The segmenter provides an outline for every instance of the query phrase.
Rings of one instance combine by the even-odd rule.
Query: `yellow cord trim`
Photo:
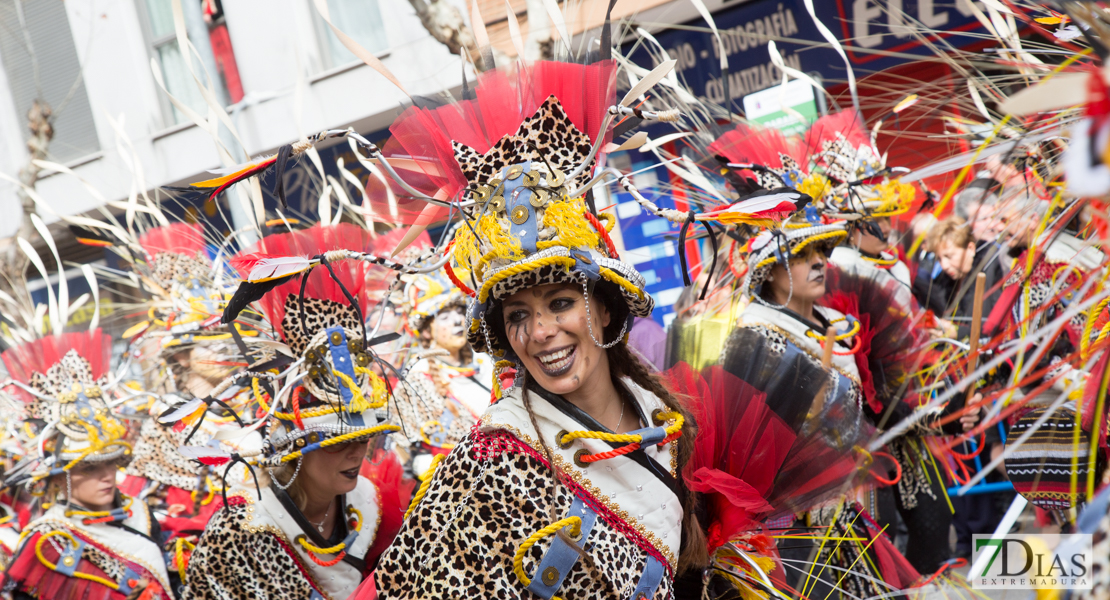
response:
[[[611,232],[616,224],[616,219],[615,215],[609,213],[601,212],[597,214],[598,219],[603,222],[606,232]]]
[[[890,259],[878,258],[872,258],[865,255],[861,257],[866,261],[873,264],[881,266],[891,266],[897,263],[899,259],[896,257]]]
[[[439,464],[447,456],[442,454],[437,454],[433,459],[429,467],[420,477],[422,482],[402,520],[407,520],[417,506],[426,494],[429,488],[435,472]]]
[[[860,325],[858,321],[852,321],[852,328],[847,332],[835,336],[835,341],[841,341],[850,338],[858,333],[860,329]],[[811,330],[807,330],[805,333],[807,337],[814,339],[820,340],[823,342],[826,336],[815,333]],[[839,322],[844,319],[837,319],[831,323]]]
[[[337,554],[345,550],[346,546],[345,542],[326,548],[321,548],[314,545],[302,535],[296,538],[297,542],[307,551],[316,554]],[[353,529],[357,531],[362,529],[362,517],[361,512],[351,506],[347,512],[353,512],[357,518],[357,522]]]
[[[523,560],[524,556],[530,548],[543,538],[555,534],[560,528],[569,527],[568,533],[573,539],[581,536],[581,517],[573,516],[560,520],[532,534],[519,546],[513,560],[513,571],[526,588],[532,582],[523,569]]]
[[[638,434],[617,434],[595,431],[579,430],[566,433],[557,441],[564,447],[576,439],[597,439],[609,442],[620,443],[640,443],[643,438]],[[684,417],[678,412],[666,412],[658,415],[659,419],[666,421],[674,421],[664,429],[668,437],[681,430],[684,424]]]
[[[43,533],[35,546],[35,552],[36,556],[41,563],[52,571],[56,571],[57,567],[55,563],[51,563],[42,553],[41,549],[44,542],[51,536],[61,536],[66,538],[76,547],[78,544],[73,535],[66,531],[58,530]],[[84,573],[76,570],[73,574],[74,577],[99,583],[113,590],[119,590],[118,583],[97,576]]]
[[[812,236],[802,240],[791,250],[791,256],[797,256],[806,247],[810,244],[816,242],[835,239],[839,240],[844,238],[848,235],[846,231],[830,231]],[[757,264],[755,268],[758,269],[772,264],[777,262],[777,257],[773,254]],[[773,239],[771,243],[775,243]]]
[[[184,552],[186,548],[190,552],[195,551],[195,545],[183,538],[178,537],[175,541],[175,557],[176,569],[183,584],[187,582],[187,568],[188,564]]]
[[[605,267],[600,267],[599,271],[601,275],[611,282],[619,286],[641,300],[644,296],[644,291],[634,285],[626,279],[614,271]]]
[[[75,516],[85,518],[99,518],[109,516],[111,515],[111,511],[90,511],[68,510],[64,512],[67,518]],[[124,496],[125,502],[121,508],[126,512],[131,510],[132,502],[133,499],[129,496]]]
[[[490,291],[494,285],[503,280],[518,274],[548,266],[561,265],[569,271],[577,262],[575,258],[560,256],[548,256],[522,262],[501,270],[484,281],[478,295],[478,303],[484,303],[488,300]]]
[[[361,438],[375,435],[386,432],[393,432],[401,430],[399,425],[383,424],[373,427],[359,430],[324,440],[320,444],[321,448],[344,443]],[[301,451],[297,451],[282,457],[282,464],[297,459],[303,455]]]
[[[371,385],[373,402],[368,402],[357,385],[347,375],[335,370],[333,372],[352,392],[351,412],[360,413],[366,410],[379,408],[385,406],[388,396],[385,383],[376,373],[364,367],[355,366],[355,373],[368,375]],[[341,412],[343,407],[330,405],[304,411],[299,414],[301,419],[317,417]],[[264,411],[269,411],[270,407],[263,398],[258,378],[252,378],[252,389],[255,395],[255,399]],[[275,411],[274,415],[279,419],[287,421],[295,420],[294,413]]]

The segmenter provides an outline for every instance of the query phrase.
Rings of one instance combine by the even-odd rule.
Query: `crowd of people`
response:
[[[121,267],[84,267],[91,288],[108,281],[137,300],[122,335],[112,337],[97,326],[66,332],[67,315],[90,297],[70,301],[64,276],[39,307],[25,287],[4,301],[3,486],[0,523],[0,596],[47,600],[497,598],[870,598],[933,593],[973,595],[958,569],[971,554],[972,535],[1010,530],[1001,516],[1014,501],[1030,502],[1043,527],[1096,534],[1096,554],[1106,558],[1110,515],[1079,516],[1106,506],[1108,273],[1102,242],[1108,228],[1090,170],[1103,165],[1106,136],[1091,134],[1075,160],[1076,139],[1015,137],[1009,151],[969,155],[960,177],[940,194],[890,163],[858,110],[834,111],[794,136],[737,119],[686,119],[724,109],[669,90],[646,102],[651,86],[663,87],[673,62],[636,72],[604,48],[576,62],[545,61],[486,71],[452,103],[414,103],[393,122],[390,141],[380,148],[350,131],[327,131],[283,148],[277,154],[190,186],[207,197],[254,176],[280,190],[283,170],[325,138],[343,137],[391,179],[367,190],[367,204],[390,203],[391,211],[351,209],[295,220],[279,205],[246,244],[205,222],[180,223],[153,203],[123,224],[111,218],[74,222],[77,237],[118,257]],[[666,331],[655,321],[647,282],[610,235],[618,219],[598,204],[605,188],[673,226],[687,285]],[[677,210],[604,160],[638,126],[675,127],[688,135],[682,157],[655,151],[683,180],[692,208]],[[1090,72],[1103,95],[1074,117],[1076,131],[1104,131],[1105,80]],[[1085,598],[1106,598],[1110,571],[1096,563]],[[617,82],[627,68],[637,86],[618,101]],[[692,239],[703,240],[700,266],[685,256]],[[398,197],[419,207],[399,216]]]

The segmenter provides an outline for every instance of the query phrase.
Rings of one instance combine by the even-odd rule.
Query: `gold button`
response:
[[[577,256],[576,259],[586,264],[591,265],[593,264],[591,260],[588,258],[584,256]]]
[[[488,205],[490,210],[496,212],[500,212],[504,210],[505,205],[505,201],[503,195],[497,195],[490,200]]]
[[[517,205],[511,212],[510,218],[513,223],[519,225],[526,223],[529,217],[529,211],[522,205]]]
[[[524,178],[523,182],[526,187],[534,187],[538,185],[540,180],[540,173],[536,171],[530,171],[524,174]]]
[[[471,191],[471,198],[478,202],[484,202],[490,197],[492,190],[489,186],[484,185],[480,185]]]
[[[487,184],[491,189],[491,193],[495,193],[500,186],[501,188],[502,181],[500,178],[492,178]]]
[[[579,449],[574,453],[573,459],[576,465],[581,468],[586,468],[590,466],[590,463],[585,462],[581,460],[582,456],[583,456],[589,453],[586,449]]]
[[[71,556],[65,556],[62,561],[63,565],[67,566],[68,567],[72,567],[75,563],[75,559]]]
[[[545,585],[550,586],[555,584],[558,580],[560,573],[557,568],[550,566],[542,572],[542,580]]]
[[[342,335],[337,331],[332,333],[330,337],[332,345],[335,346],[340,344],[342,340]]]
[[[294,443],[296,447],[300,448],[304,447],[306,443],[304,439],[305,438],[297,438]]]
[[[542,188],[533,190],[529,199],[532,206],[539,208],[546,204],[550,195],[548,191]]]
[[[557,168],[553,172],[547,176],[546,183],[548,187],[561,187],[565,182],[565,174]]]
[[[522,165],[514,165],[507,171],[506,178],[509,180],[514,180],[518,178],[523,174],[524,170]]]

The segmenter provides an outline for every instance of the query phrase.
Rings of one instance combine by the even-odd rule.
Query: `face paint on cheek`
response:
[[[563,324],[564,318],[563,316],[557,316],[556,319],[555,318],[557,324]]]

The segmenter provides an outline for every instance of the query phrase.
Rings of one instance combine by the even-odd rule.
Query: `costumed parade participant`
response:
[[[160,544],[160,528],[146,504],[121,494],[115,485],[119,466],[130,459],[131,446],[122,439],[126,428],[109,412],[106,395],[115,381],[109,380],[110,339],[99,330],[53,335],[4,351],[3,361],[27,403],[30,417],[44,419],[47,425],[36,441],[37,457],[8,476],[9,486],[24,483],[45,485],[46,512],[28,525],[14,559],[5,574],[3,588],[15,598],[28,597],[43,599],[96,598],[121,600],[140,590],[143,598],[173,598],[173,585]]]
[[[370,443],[399,428],[387,422],[386,408],[389,392],[386,382],[368,367],[377,360],[366,338],[365,316],[369,308],[369,282],[383,277],[368,277],[372,266],[354,257],[370,247],[370,233],[356,225],[343,224],[270,235],[231,261],[245,277],[222,318],[231,324],[254,299],[282,342],[276,359],[252,366],[231,380],[251,390],[265,417],[238,435],[249,435],[252,428],[266,427],[261,451],[230,454],[192,445],[181,452],[206,464],[226,465],[229,472],[246,459],[255,463],[259,489],[250,488],[234,497],[211,519],[190,560],[183,598],[347,598],[371,570],[398,527],[411,490],[400,486],[401,467],[391,453],[376,450],[369,465],[364,465]]]
[[[434,168],[445,175],[437,184],[449,198],[465,186],[475,202],[455,236],[448,273],[473,300],[466,330],[472,348],[498,356],[500,399],[484,413],[480,425],[439,462],[416,494],[405,524],[379,566],[373,583],[365,583],[359,598],[448,597],[480,590],[484,595],[516,597],[533,594],[596,598],[669,597],[676,577],[687,571],[697,580],[705,551],[680,473],[689,453],[693,429],[674,397],[629,353],[624,339],[633,316],[648,316],[653,304],[637,271],[615,257],[607,231],[612,219],[594,214],[578,193],[607,134],[605,111],[613,102],[615,68],[609,63],[582,65],[542,62],[519,67],[515,73],[486,72],[477,80],[477,98],[432,110],[412,108],[391,127],[396,140],[425,146],[419,155],[440,157]],[[511,110],[491,111],[509,93],[525,101]],[[464,114],[484,117],[483,128],[461,119]]]
[[[416,275],[410,276],[404,292],[408,309],[409,325],[417,339],[415,355],[402,370],[403,379],[395,388],[398,401],[394,403],[404,434],[393,437],[410,457],[412,474],[423,475],[435,455],[446,453],[466,436],[490,403],[493,365],[487,354],[474,352],[467,341],[466,320],[467,299],[446,277]]]
[[[183,445],[206,445],[223,424],[234,423],[233,417],[213,411],[194,427],[192,422],[175,427],[159,422],[158,417],[173,407],[207,396],[235,369],[226,364],[242,361],[230,331],[219,322],[224,292],[215,288],[217,280],[225,280],[220,272],[222,265],[214,265],[207,255],[207,245],[202,226],[178,223],[154,228],[143,233],[137,240],[146,257],[133,266],[152,295],[149,319],[128,330],[132,352],[150,351],[157,364],[152,370],[150,388],[165,392],[137,414],[141,424],[132,459],[125,472],[131,477],[124,484],[135,490],[136,496],[154,507],[167,534],[181,536],[193,545],[210,518],[222,505],[222,481],[209,467],[187,459],[176,450]],[[257,335],[249,331],[235,331],[240,337]],[[225,407],[236,402],[229,398],[223,400]]]

